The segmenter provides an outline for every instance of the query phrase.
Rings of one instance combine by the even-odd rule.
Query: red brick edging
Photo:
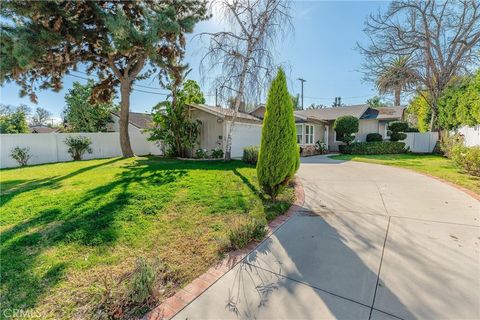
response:
[[[222,276],[234,267],[245,257],[258,246],[260,242],[251,242],[246,248],[234,251],[228,253],[226,257],[208,270],[185,287],[179,290],[172,296],[167,299],[158,306],[143,317],[144,320],[167,320],[171,318],[218,280]],[[292,216],[303,206],[305,198],[303,188],[298,178],[294,180],[295,200],[294,204],[289,208],[287,212],[268,223],[268,230],[267,237],[271,235],[276,230]]]

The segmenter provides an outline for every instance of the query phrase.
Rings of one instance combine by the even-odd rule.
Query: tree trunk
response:
[[[394,106],[400,106],[400,101],[401,103],[400,98],[401,91],[400,89],[396,89],[394,95],[395,93],[395,99]]]
[[[239,109],[240,105],[242,102],[245,85],[246,67],[244,67],[244,69],[242,73],[240,81],[238,94],[235,102],[234,115],[231,121],[230,120],[230,125],[227,136],[225,151],[225,161],[230,161],[231,159],[231,151],[232,137],[231,137]]]
[[[128,129],[129,123],[129,105],[130,105],[129,101],[131,88],[130,87],[130,81],[126,80],[121,80],[121,99],[120,106],[121,104],[119,124],[120,138],[120,143],[123,157],[127,158],[135,156],[131,147]]]

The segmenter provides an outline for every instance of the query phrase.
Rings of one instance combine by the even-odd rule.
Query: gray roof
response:
[[[320,109],[303,110],[295,111],[295,115],[306,117],[309,119],[324,120],[334,120],[341,116],[349,115],[364,119],[393,120],[399,120],[403,118],[403,113],[406,108],[401,106],[393,107],[371,108],[365,104],[360,105],[356,105],[341,107],[332,107]]]
[[[129,113],[129,123],[136,127],[140,129],[144,129],[151,128],[153,125],[152,117],[151,114],[144,113],[130,112]],[[112,112],[115,116],[120,117],[118,112]]]
[[[204,111],[218,116],[222,118],[229,117],[233,117],[235,113],[234,109],[218,107],[202,104],[191,104],[191,106]],[[238,111],[240,112],[237,112],[237,119],[242,119],[256,121],[260,121],[262,120],[257,117],[253,116],[247,113],[242,112]]]
[[[347,115],[351,115],[360,118],[365,112],[368,108],[368,105],[365,104],[361,105],[356,105],[341,107],[333,107],[318,109],[305,110],[301,110],[295,111],[295,114],[301,116],[310,118],[318,120],[334,120],[341,116]]]
[[[31,133],[51,133],[58,132],[58,128],[51,128],[47,126],[39,125],[41,126],[30,126],[29,129]]]

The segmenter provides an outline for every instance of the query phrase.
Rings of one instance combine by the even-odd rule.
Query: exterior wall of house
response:
[[[192,109],[191,114],[193,120],[199,120],[201,123],[200,127],[199,140],[200,148],[210,150],[218,147],[223,148],[224,144],[223,142],[225,138],[224,135],[224,131],[225,121],[221,118],[206,112],[202,110],[196,109]]]
[[[362,142],[366,141],[366,138],[367,134],[372,133],[382,133],[379,129],[379,121],[375,119],[360,119],[359,122],[359,131],[356,135],[355,137],[355,141]]]
[[[355,137],[355,141],[362,142],[366,141],[367,134],[372,133],[381,133],[385,140],[386,136],[385,135],[385,130],[386,122],[380,121],[376,119],[359,119],[359,130]],[[342,142],[336,141],[336,136],[335,132],[333,128],[334,120],[328,122],[330,127],[329,134],[329,151],[339,151],[338,146],[344,143]]]

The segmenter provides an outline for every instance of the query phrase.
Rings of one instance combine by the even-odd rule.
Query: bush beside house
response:
[[[359,119],[353,116],[347,115],[345,116],[341,116],[336,119],[334,123],[334,129],[337,135],[337,140],[345,143],[348,145],[355,139],[354,134],[359,131]]]
[[[245,163],[252,164],[256,165],[258,160],[258,156],[260,148],[257,146],[250,146],[243,149],[243,155],[242,159]]]
[[[369,142],[382,141],[383,139],[382,135],[378,133],[368,133],[366,137],[366,141]]]
[[[298,169],[300,163],[299,154],[299,148],[297,144],[295,122],[291,98],[287,88],[286,77],[283,70],[279,69],[276,77],[272,82],[267,99],[266,108],[262,131],[262,136],[259,156],[257,166],[257,174],[260,186],[264,191],[274,199],[284,190],[290,180]]]

